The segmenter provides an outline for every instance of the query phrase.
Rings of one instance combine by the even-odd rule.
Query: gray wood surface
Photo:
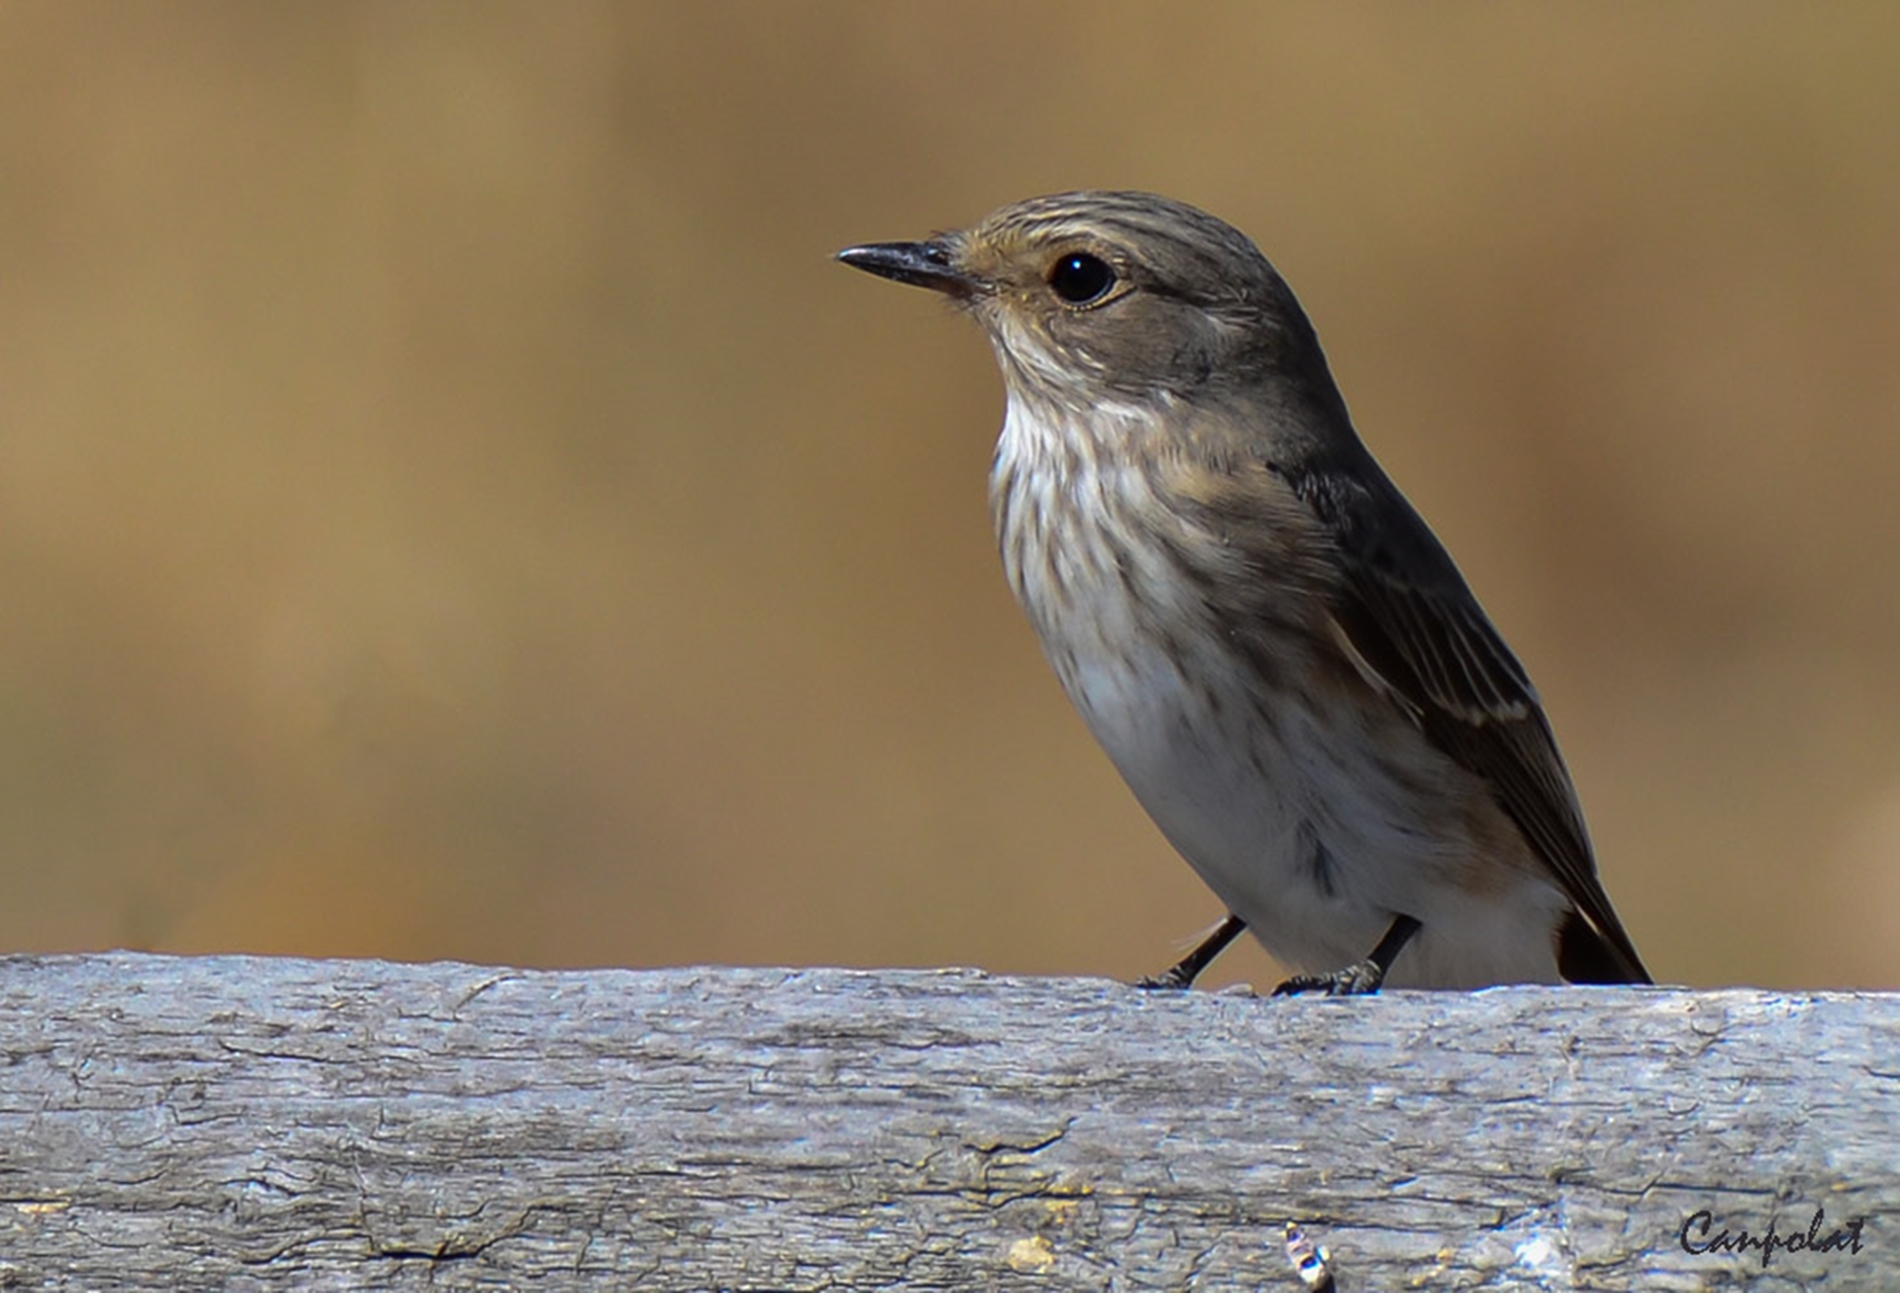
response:
[[[467,966],[121,955],[0,959],[0,1289],[192,1289],[1301,1290],[1283,1243],[1289,1219],[1328,1249],[1343,1293],[1429,1289],[1900,1289],[1900,997],[1622,989],[1516,989],[1339,1000],[1145,993],[1100,980],[999,978],[972,972],[721,969],[544,973]],[[1820,1207],[1822,1236],[1858,1219],[1860,1252],[1688,1253],[1679,1242],[1685,1221],[1707,1209],[1710,1231],[1805,1232]]]

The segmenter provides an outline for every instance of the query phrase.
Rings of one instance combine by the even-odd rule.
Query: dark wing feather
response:
[[[1470,592],[1444,547],[1362,448],[1329,471],[1324,464],[1274,469],[1316,513],[1337,544],[1345,569],[1334,607],[1336,619],[1354,650],[1397,699],[1409,708],[1430,741],[1489,784],[1497,801],[1551,871],[1592,930],[1564,928],[1559,963],[1568,978],[1647,983],[1651,980],[1601,885],[1574,789],[1531,681]]]

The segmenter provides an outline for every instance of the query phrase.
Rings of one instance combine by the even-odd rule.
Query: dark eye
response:
[[[1100,258],[1086,253],[1072,253],[1058,259],[1048,273],[1048,281],[1055,293],[1064,301],[1072,305],[1086,305],[1100,300],[1113,288],[1117,280],[1116,272]]]

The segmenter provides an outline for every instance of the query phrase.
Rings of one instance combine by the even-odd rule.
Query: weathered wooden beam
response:
[[[1340,1000],[1148,993],[1097,980],[997,978],[973,972],[710,969],[537,973],[475,966],[118,955],[0,959],[0,1288],[115,1290],[509,1288],[831,1290],[1301,1290],[1284,1248],[1289,1219],[1329,1249],[1343,1293],[1427,1289],[1900,1288],[1900,996],[1614,989],[1517,989]],[[1758,1239],[1774,1224],[1774,1252],[1686,1251],[1743,1230]],[[1822,1253],[1781,1247],[1824,1209],[1815,1237],[1855,1234]]]

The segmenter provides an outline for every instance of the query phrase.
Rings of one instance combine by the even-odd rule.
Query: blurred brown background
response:
[[[968,222],[1002,201],[1073,186],[1151,187],[1240,224],[1275,258],[1313,312],[1364,435],[1444,537],[1539,681],[1579,783],[1613,896],[1658,975],[1695,984],[1900,985],[1900,7],[1856,6],[561,4],[5,4],[0,22],[0,949],[246,950],[573,965],[708,962],[943,964],[1129,976],[1159,968],[1219,910],[1134,806],[1067,707],[1005,591],[987,528],[983,480],[1002,395],[983,341],[931,300],[832,265],[834,248]],[[1250,947],[1212,979],[1272,979]]]

